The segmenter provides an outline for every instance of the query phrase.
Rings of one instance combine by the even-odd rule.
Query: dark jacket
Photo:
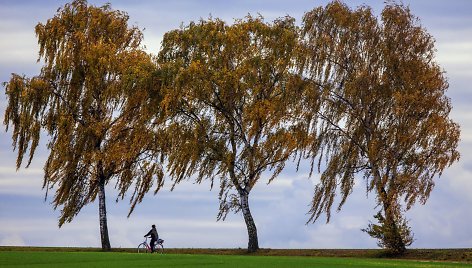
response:
[[[156,240],[157,240],[159,236],[158,237],[158,232],[157,232],[156,228],[153,227],[145,236],[147,236],[151,235],[151,239]]]

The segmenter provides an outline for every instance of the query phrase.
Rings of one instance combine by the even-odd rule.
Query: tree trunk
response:
[[[110,251],[111,249],[108,232],[107,223],[106,207],[105,192],[105,180],[102,178],[100,178],[99,185],[99,212],[100,230],[101,238],[102,250],[105,251]]]
[[[401,229],[397,221],[398,217],[396,217],[395,205],[396,199],[389,195],[385,187],[381,182],[381,176],[379,172],[374,163],[371,162],[371,166],[373,167],[373,172],[376,182],[377,195],[381,203],[383,208],[384,216],[383,222],[380,222],[383,231],[383,238],[382,238],[384,246],[395,255],[399,255],[403,254],[406,250],[406,245],[401,233]],[[388,191],[393,191],[390,187]]]
[[[250,211],[248,198],[249,194],[247,191],[241,189],[240,194],[241,207],[243,214],[244,218],[247,228],[249,241],[248,242],[248,252],[254,252],[258,250],[259,248],[258,242],[257,229],[254,220]]]
[[[405,241],[404,243],[403,238],[400,232],[401,231],[398,225],[401,224],[397,222],[397,218],[395,215],[394,209],[390,207],[390,205],[385,203],[385,200],[383,205],[384,209],[385,220],[383,224],[385,225],[383,229],[388,231],[385,234],[385,239],[391,251],[395,254],[403,254],[406,250]]]

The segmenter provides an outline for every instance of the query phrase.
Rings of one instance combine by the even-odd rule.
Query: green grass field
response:
[[[293,268],[300,267],[472,267],[472,264],[445,262],[417,261],[407,260],[372,259],[354,258],[326,257],[262,256],[214,255],[182,254],[140,254],[134,253],[112,252],[107,253],[101,252],[33,252],[25,251],[21,252],[15,251],[0,251],[0,267],[85,267],[89,268],[98,267],[111,267],[115,268],[124,267],[216,267],[246,267],[263,268],[268,267],[272,268],[285,267]]]

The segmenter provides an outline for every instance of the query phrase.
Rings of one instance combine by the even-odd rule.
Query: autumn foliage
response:
[[[459,126],[448,117],[451,107],[450,100],[445,95],[448,84],[443,72],[434,60],[434,39],[418,23],[407,7],[399,5],[387,5],[382,12],[379,22],[367,6],[352,10],[340,2],[333,2],[325,7],[313,10],[304,16],[303,39],[308,53],[303,66],[309,78],[318,81],[322,105],[319,111],[320,127],[316,141],[322,143],[312,155],[326,161],[326,168],[322,171],[321,181],[315,189],[310,219],[314,221],[324,212],[329,220],[330,212],[337,190],[341,192],[340,210],[353,188],[356,173],[363,174],[367,192],[374,192],[381,211],[376,216],[381,226],[371,224],[365,231],[379,240],[379,245],[401,254],[412,241],[410,230],[402,216],[403,209],[409,209],[418,201],[424,205],[434,186],[434,177],[442,173],[444,169],[460,158],[456,149],[459,141]]]
[[[55,208],[61,207],[59,226],[72,220],[86,204],[94,201],[99,195],[100,223],[103,250],[110,250],[106,219],[105,186],[112,178],[117,178],[117,185],[123,195],[131,184],[141,191],[151,188],[150,178],[163,178],[159,163],[153,160],[156,155],[153,130],[151,123],[157,111],[149,97],[157,97],[158,86],[153,75],[156,67],[150,56],[141,49],[142,34],[139,29],[127,26],[128,17],[125,13],[112,10],[108,4],[100,8],[89,6],[86,1],[75,1],[59,9],[55,17],[48,20],[46,24],[39,23],[36,27],[39,47],[39,59],[44,64],[39,75],[29,78],[14,74],[6,87],[8,103],[3,124],[13,126],[13,147],[18,150],[17,169],[20,165],[29,148],[28,166],[31,161],[43,132],[49,139],[47,144],[49,155],[44,167],[44,189],[56,191],[52,203]],[[135,194],[133,201],[137,202],[141,198]]]
[[[169,32],[165,35],[159,57],[159,63],[168,80],[166,87],[167,94],[162,106],[168,112],[169,120],[167,126],[172,134],[168,160],[169,175],[176,183],[195,174],[197,183],[207,179],[212,181],[219,180],[220,190],[220,212],[217,218],[224,219],[229,210],[242,211],[248,230],[250,252],[258,249],[257,229],[249,208],[249,194],[265,170],[272,171],[271,181],[283,170],[286,162],[299,149],[303,146],[306,134],[307,123],[301,103],[304,90],[307,84],[295,71],[294,58],[298,48],[296,27],[293,19],[289,17],[278,20],[271,24],[265,23],[261,18],[249,17],[229,25],[218,19],[203,20],[180,29]]]
[[[76,0],[58,10],[57,15],[45,24],[38,24],[36,30],[43,66],[39,75],[31,78],[13,74],[6,87],[8,103],[3,124],[13,127],[13,147],[18,151],[17,168],[21,166],[26,153],[30,164],[42,133],[49,137],[48,146],[50,154],[45,166],[44,188],[55,191],[53,206],[61,208],[60,225],[73,219],[83,206],[100,197],[100,219],[103,249],[109,249],[104,186],[114,179],[121,199],[131,190],[131,212],[153,186],[156,194],[167,177],[175,188],[182,180],[193,179],[198,183],[208,180],[219,185],[219,219],[224,220],[229,211],[242,212],[248,231],[248,251],[259,250],[256,224],[249,208],[249,195],[265,171],[270,175],[269,182],[277,178],[289,161],[311,167],[311,172],[321,172],[321,179],[315,188],[308,221],[315,222],[323,213],[329,222],[333,203],[340,210],[353,190],[356,176],[362,176],[367,192],[375,195],[380,211],[374,216],[379,223],[370,223],[364,231],[379,241],[379,245],[401,255],[414,238],[403,214],[417,202],[425,204],[434,186],[434,179],[459,158],[457,147],[460,133],[459,126],[448,117],[452,107],[446,92],[448,85],[444,72],[435,61],[433,38],[404,5],[387,4],[378,19],[366,5],[353,10],[338,0],[306,13],[299,28],[289,16],[268,23],[261,17],[246,16],[230,25],[217,18],[202,19],[166,33],[157,56],[145,53],[141,45],[142,34],[137,28],[128,26],[126,13],[112,10],[109,4],[99,8],[88,5],[85,0]]]

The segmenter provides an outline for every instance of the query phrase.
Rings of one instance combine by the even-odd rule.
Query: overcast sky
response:
[[[436,38],[437,60],[446,72],[450,86],[447,94],[451,99],[453,109],[450,116],[461,126],[461,141],[459,145],[461,159],[436,180],[436,186],[425,206],[418,204],[406,214],[415,235],[414,248],[437,248],[472,247],[472,141],[472,94],[470,88],[472,74],[472,0],[404,0],[422,24]],[[361,231],[371,221],[376,211],[374,195],[365,196],[365,183],[360,179],[342,212],[333,214],[329,225],[322,217],[317,223],[306,225],[308,208],[318,176],[308,179],[305,168],[296,173],[292,165],[288,165],[280,177],[268,186],[265,179],[257,184],[250,197],[251,207],[258,229],[260,246],[264,248],[376,248],[376,241]],[[208,184],[196,185],[190,182],[179,185],[172,193],[168,186],[156,196],[149,194],[128,219],[128,200],[115,203],[116,195],[111,183],[107,190],[108,225],[112,247],[133,247],[138,245],[152,224],[156,224],[161,237],[166,240],[166,247],[224,248],[247,247],[247,233],[242,215],[229,215],[225,222],[216,222],[218,206],[218,188],[210,192]],[[100,247],[97,203],[91,204],[84,208],[74,220],[59,229],[56,222],[60,211],[53,211],[50,199],[45,201],[42,188],[43,166],[48,154],[43,141],[30,168],[15,170],[16,152],[12,151],[11,131],[5,132],[3,124],[0,133],[0,245]],[[269,21],[281,16],[289,15],[295,17],[298,23],[304,13],[319,5],[324,5],[327,1],[237,0],[113,1],[95,1],[88,1],[96,6],[111,2],[113,8],[128,12],[130,18],[129,23],[144,30],[145,44],[149,53],[157,54],[163,34],[191,21],[210,16],[222,18],[230,23],[236,18],[259,13]],[[34,28],[38,22],[44,23],[67,1],[40,1],[0,0],[0,82],[8,81],[11,72],[31,76],[39,73],[40,65],[36,63],[38,51]],[[347,1],[353,7],[363,4],[372,6],[377,15],[381,11],[384,0]],[[6,100],[3,85],[0,91],[0,118],[3,122]]]

